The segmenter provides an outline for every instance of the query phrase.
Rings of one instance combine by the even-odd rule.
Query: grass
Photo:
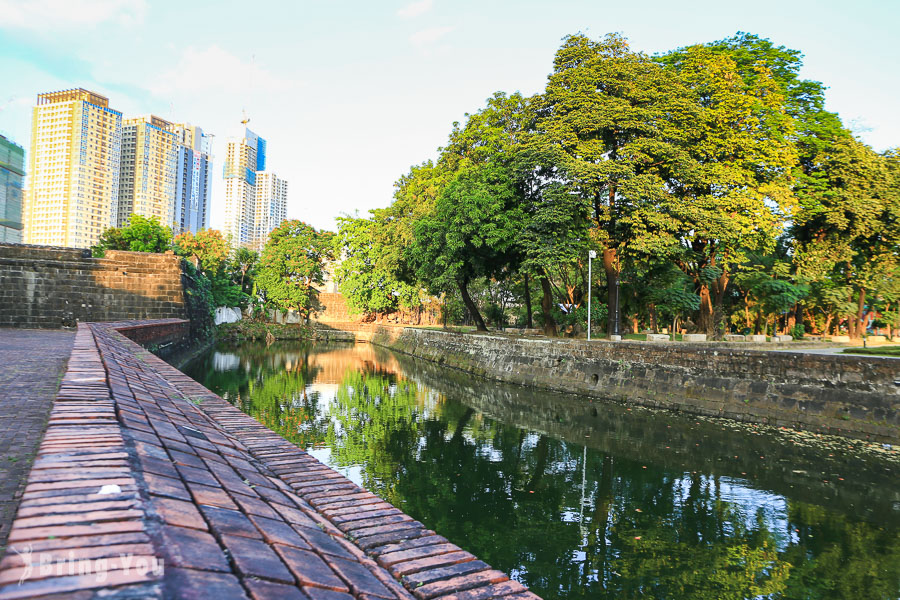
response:
[[[883,347],[873,347],[867,348],[857,347],[844,349],[842,353],[856,354],[900,357],[900,346],[885,346]]]
[[[289,324],[261,323],[248,320],[242,320],[235,323],[224,323],[218,326],[216,335],[217,339],[226,341],[265,340],[268,332],[272,334],[276,340],[301,340],[312,339],[312,330],[305,325]]]
[[[647,334],[635,334],[632,333],[623,335],[623,339],[632,340],[642,341],[646,341],[647,338]],[[682,334],[675,334],[674,341],[682,341],[683,338]],[[599,336],[602,337],[607,337],[605,336]]]

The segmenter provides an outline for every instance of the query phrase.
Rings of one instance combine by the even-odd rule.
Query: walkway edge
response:
[[[168,336],[179,323],[170,321],[80,325],[67,372],[51,414],[50,424],[11,532],[11,549],[0,564],[0,600],[79,591],[106,598],[280,598],[337,598],[429,600],[536,599],[526,588],[449,542],[377,496],[356,485],[125,337],[119,330],[140,330],[145,344],[155,325]],[[32,572],[19,584],[30,563],[24,552],[51,554],[64,562],[69,555],[110,561],[105,583],[78,574]],[[135,570],[116,558],[124,550],[147,561],[165,559],[165,572]],[[119,486],[112,496],[99,494],[102,485]]]

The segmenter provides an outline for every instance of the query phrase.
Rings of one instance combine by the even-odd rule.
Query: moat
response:
[[[218,345],[183,369],[188,375],[349,478],[376,493],[438,533],[521,582],[545,599],[616,598],[703,599],[737,598],[894,599],[900,597],[900,462],[896,448],[685,416],[486,381],[369,345],[280,343],[272,344]]]

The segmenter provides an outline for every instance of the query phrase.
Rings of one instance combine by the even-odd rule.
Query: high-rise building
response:
[[[278,178],[274,173],[264,172],[256,172],[256,179],[255,194],[254,231],[251,246],[255,249],[261,251],[267,240],[268,234],[282,223],[286,218],[287,196],[288,181]]]
[[[15,243],[22,243],[22,205],[24,170],[24,149],[6,138],[0,134],[0,242]]]
[[[178,144],[178,153],[176,178],[173,232],[176,234],[188,231],[195,233],[208,226],[212,167],[211,162],[211,136],[205,133],[198,127],[187,124],[174,125]]]
[[[81,88],[38,94],[33,112],[31,149],[24,209],[24,243],[86,248],[97,243],[101,234],[106,228],[117,224],[122,113],[109,108],[108,98]]]
[[[233,246],[247,246],[252,244],[254,233],[256,172],[265,171],[266,153],[266,141],[250,130],[245,128],[244,138],[228,140],[224,168],[224,175],[226,187],[225,206],[225,225],[223,234],[230,237]]]
[[[162,224],[171,226],[175,223],[176,165],[178,157],[178,141],[173,124],[156,116],[150,115],[124,120],[122,128],[121,159],[121,170],[119,180],[117,226],[122,227],[128,224],[133,213],[149,218],[156,217]]]

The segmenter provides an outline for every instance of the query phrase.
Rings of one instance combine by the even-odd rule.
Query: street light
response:
[[[591,299],[592,277],[592,259],[596,258],[596,251],[592,250],[589,250],[589,263],[588,286],[588,304],[587,327],[587,340],[591,341]]]

